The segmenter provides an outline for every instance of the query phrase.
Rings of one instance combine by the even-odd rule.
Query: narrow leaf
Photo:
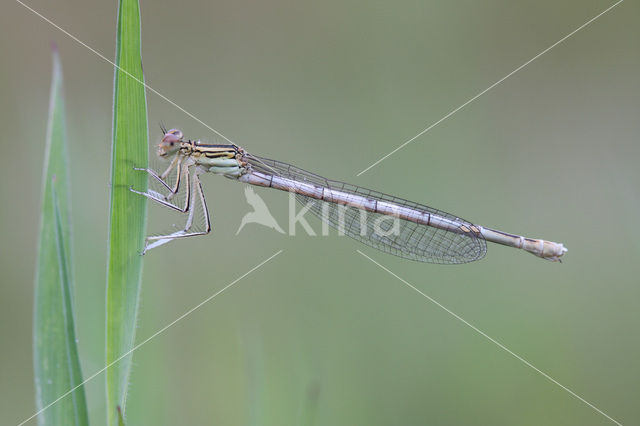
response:
[[[125,426],[125,425],[121,409],[118,405],[117,410],[118,422],[118,426]]]
[[[117,406],[126,414],[126,399],[132,360],[131,350],[135,341],[135,332],[141,282],[143,256],[139,255],[143,247],[146,219],[146,199],[129,191],[130,186],[142,191],[146,190],[147,181],[145,173],[134,171],[133,167],[146,167],[148,159],[146,101],[141,59],[140,20],[138,0],[120,0],[119,5],[116,41],[114,92],[110,219],[106,303],[106,365],[114,364],[106,370],[107,392],[107,425],[113,426],[118,424]]]
[[[37,408],[42,411],[38,417],[39,425],[88,425],[88,418],[84,387],[80,386],[82,377],[77,348],[74,323],[72,263],[70,245],[70,217],[64,103],[62,88],[62,73],[58,51],[53,49],[53,72],[45,156],[41,219],[36,273],[34,315],[34,362]],[[57,399],[76,387],[69,395],[54,403]]]

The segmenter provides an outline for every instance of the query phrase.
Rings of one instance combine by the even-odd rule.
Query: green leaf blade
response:
[[[34,314],[34,368],[36,388],[36,402],[38,411],[43,410],[38,417],[39,424],[48,425],[68,424],[73,425],[88,425],[88,415],[76,340],[73,306],[73,266],[71,256],[71,235],[64,100],[62,89],[62,73],[58,51],[53,51],[53,70],[44,169],[42,197],[42,208],[36,272]],[[56,400],[73,389],[71,394],[56,402]]]
[[[106,306],[106,362],[109,367],[106,372],[107,390],[107,425],[112,426],[118,423],[116,407],[121,406],[124,412],[132,359],[130,352],[134,345],[137,314],[142,273],[142,257],[140,253],[144,243],[147,209],[146,199],[129,191],[130,185],[143,192],[147,185],[146,174],[132,169],[136,167],[147,167],[148,137],[145,89],[141,58],[140,19],[138,0],[120,0],[117,26],[114,89],[113,141],[112,150],[110,220],[108,258]]]

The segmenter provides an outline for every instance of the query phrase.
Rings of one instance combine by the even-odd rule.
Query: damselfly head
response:
[[[165,157],[170,154],[177,152],[180,148],[180,144],[183,138],[183,134],[181,130],[177,129],[171,129],[166,131],[158,147],[157,152],[158,156]]]

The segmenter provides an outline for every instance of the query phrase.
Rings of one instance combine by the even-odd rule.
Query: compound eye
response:
[[[162,140],[163,143],[172,146],[176,143],[180,143],[182,140],[183,135],[181,131],[177,129],[172,129],[165,133],[165,134]]]
[[[181,130],[177,129],[172,129],[168,131],[168,133],[174,135],[177,140],[182,140],[183,136],[183,134]]]

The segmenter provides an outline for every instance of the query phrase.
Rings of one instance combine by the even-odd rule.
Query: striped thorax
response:
[[[182,131],[178,129],[172,129],[164,132],[166,133],[158,146],[157,151],[159,157],[163,158],[176,155],[189,160],[194,164],[200,167],[201,172],[209,172],[223,175],[232,178],[236,178],[244,173],[246,164],[241,160],[244,154],[244,150],[238,146],[233,144],[205,144],[198,140],[184,140]]]

